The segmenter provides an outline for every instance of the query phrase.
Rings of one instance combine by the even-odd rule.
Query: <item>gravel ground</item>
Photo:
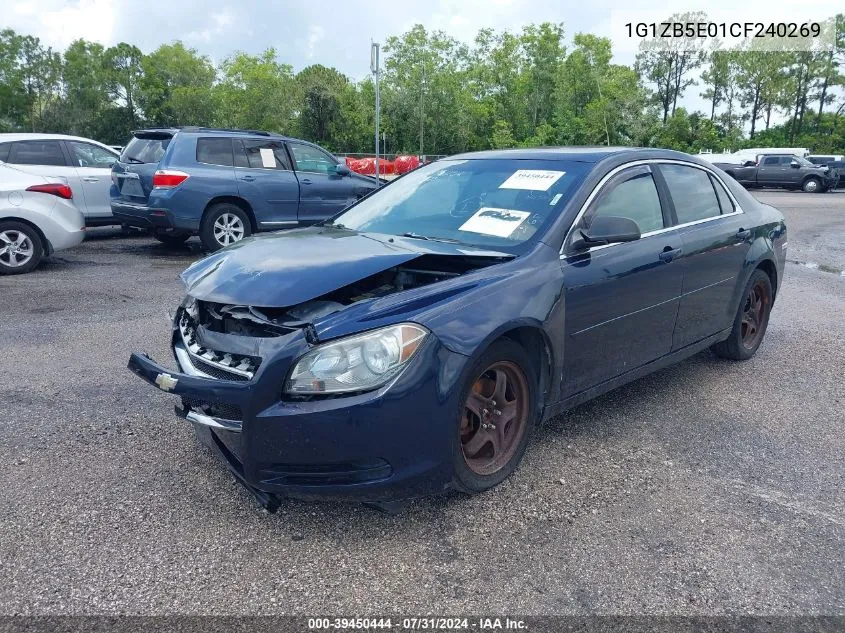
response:
[[[92,239],[25,276],[0,278],[0,489],[0,614],[130,613],[134,614],[393,613],[635,614],[844,614],[845,606],[845,276],[845,194],[761,193],[759,198],[783,209],[789,222],[790,260],[823,265],[818,270],[791,263],[763,345],[754,360],[738,364],[720,360],[707,352],[590,402],[538,429],[519,472],[497,490],[472,498],[456,495],[417,501],[396,517],[356,505],[286,501],[277,515],[266,514],[172,413],[173,398],[147,387],[124,368],[130,351],[143,350],[167,360],[168,312],[183,295],[176,274],[198,257],[198,244],[172,251],[145,237],[125,238],[108,229],[92,231]]]

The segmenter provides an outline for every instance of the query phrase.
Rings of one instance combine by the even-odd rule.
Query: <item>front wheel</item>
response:
[[[211,251],[215,251],[240,241],[251,234],[251,226],[246,213],[238,206],[228,203],[220,203],[212,206],[205,215],[200,231],[200,238],[205,248]]]
[[[13,221],[0,222],[0,274],[21,274],[29,272],[35,268],[43,257],[43,247],[38,233],[29,225]]]
[[[809,178],[802,184],[802,190],[807,193],[816,193],[822,190],[822,186],[820,180],[816,178]]]
[[[506,338],[493,344],[474,365],[461,395],[462,406],[457,418],[454,457],[454,488],[469,493],[478,493],[496,486],[514,471],[523,457],[536,416],[537,380],[533,363],[521,346]]]
[[[766,331],[772,306],[773,298],[772,286],[770,278],[764,271],[756,269],[747,284],[736,315],[731,333],[726,340],[716,344],[711,348],[718,356],[733,360],[748,360],[754,355],[761,344]]]

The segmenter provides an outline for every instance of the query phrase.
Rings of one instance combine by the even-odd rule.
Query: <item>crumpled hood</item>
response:
[[[488,256],[509,258],[510,254],[439,242],[416,240],[398,237],[377,236],[329,227],[310,227],[274,233],[261,234],[234,244],[193,264],[182,273],[181,277],[190,295],[202,300],[220,303],[282,308],[305,302],[352,283],[427,254]]]

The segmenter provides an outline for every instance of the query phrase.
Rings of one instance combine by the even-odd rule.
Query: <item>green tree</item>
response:
[[[501,119],[497,119],[494,123],[490,140],[490,147],[493,149],[499,149],[515,147],[516,143],[509,123]]]
[[[104,47],[100,44],[79,39],[71,43],[64,54],[64,62],[62,70],[63,100],[55,105],[47,116],[49,122],[46,126],[53,131],[61,131],[84,136],[93,136],[93,128],[101,113],[110,104],[109,85],[106,70]]]
[[[207,56],[200,55],[195,49],[186,47],[178,41],[171,44],[164,44],[141,59],[142,75],[138,84],[137,101],[148,123],[161,126],[180,125],[208,125],[214,117],[214,105],[211,94],[217,71]]]
[[[349,80],[337,70],[320,65],[313,65],[305,68],[296,75],[300,95],[302,100],[299,107],[300,133],[305,138],[321,144],[334,145],[334,137],[341,124],[340,118],[342,113],[342,97]]]
[[[697,83],[694,78],[695,71],[702,66],[708,55],[703,49],[702,43],[695,38],[673,38],[667,43],[665,38],[656,37],[642,42],[636,58],[635,69],[646,81],[655,85],[655,98],[662,108],[664,124],[677,107],[678,99],[682,97],[687,88]],[[708,18],[704,12],[674,14],[666,22],[679,23],[705,22]]]
[[[707,88],[699,95],[711,102],[710,120],[714,122],[716,115],[716,108],[725,100],[725,93],[732,80],[732,74],[731,53],[727,51],[715,50],[709,56],[710,66],[702,72],[701,78]]]
[[[533,134],[538,126],[551,122],[553,112],[555,79],[560,65],[565,56],[565,48],[562,43],[564,30],[563,25],[545,22],[537,26],[531,25],[524,28],[520,40],[525,53],[526,67],[525,71],[528,94],[528,106],[531,116],[529,132]]]
[[[143,53],[135,46],[122,42],[104,52],[103,59],[108,90],[112,100],[125,107],[125,120],[129,128],[126,132],[135,127],[138,119],[136,98],[139,84],[143,75],[142,64]]]
[[[221,65],[221,82],[214,87],[216,102],[216,123],[225,127],[256,129],[292,134],[299,128],[296,118],[296,105],[298,101],[298,89],[291,66],[278,62],[276,49],[266,49],[259,57],[240,52],[226,59]]]

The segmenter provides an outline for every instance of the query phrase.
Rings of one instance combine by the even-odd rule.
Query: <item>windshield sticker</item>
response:
[[[276,162],[274,154],[273,149],[269,148],[260,148],[260,154],[262,162],[262,166],[266,168],[276,168]]]
[[[557,193],[552,199],[549,204],[549,206],[555,206],[559,201],[562,197],[562,193]]]
[[[501,189],[514,189],[527,190],[546,191],[566,173],[562,171],[540,170],[517,170],[505,181],[498,187]]]
[[[458,230],[506,238],[511,236],[514,232],[532,213],[525,211],[512,210],[488,207],[480,209],[461,226]]]

